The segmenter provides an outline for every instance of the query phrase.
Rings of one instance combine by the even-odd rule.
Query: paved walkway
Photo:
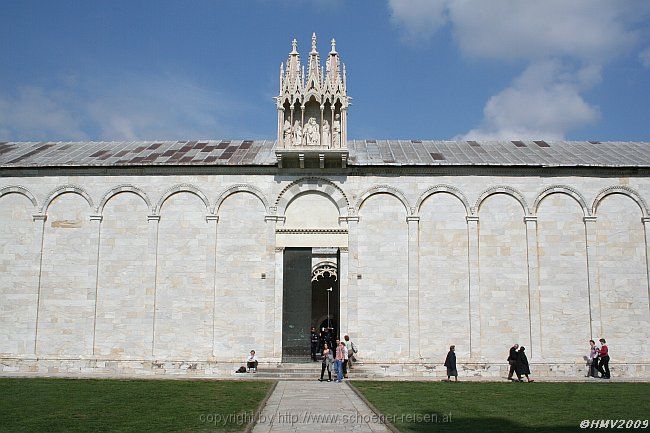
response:
[[[390,431],[355,393],[346,382],[340,384],[333,382],[322,382],[314,381],[280,381],[267,402],[252,433],[269,433],[302,432],[307,431],[311,433],[326,432],[364,432],[382,433]]]

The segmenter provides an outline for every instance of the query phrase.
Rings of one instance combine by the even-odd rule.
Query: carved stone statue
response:
[[[294,138],[293,145],[296,146],[302,146],[303,138],[303,132],[299,121],[297,119],[294,124],[293,131]]]
[[[328,121],[324,119],[323,123],[322,132],[322,146],[327,147],[327,148],[331,147],[331,143],[330,126]]]
[[[341,132],[340,115],[336,113],[335,120],[333,121],[332,128],[333,135],[332,140],[332,147],[335,148],[340,148],[341,146]]]
[[[283,142],[286,147],[292,143],[292,128],[289,120],[285,120],[283,126]]]
[[[303,132],[304,140],[304,144],[307,146],[311,145],[312,140],[311,137],[312,124],[311,123],[311,118],[309,118],[304,126]]]
[[[320,129],[314,117],[311,117],[305,127],[306,145],[311,146],[320,146]]]

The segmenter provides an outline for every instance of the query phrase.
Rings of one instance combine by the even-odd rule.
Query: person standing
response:
[[[325,335],[324,340],[325,338],[325,344],[326,342],[330,349],[330,350],[334,351],[336,350],[336,346],[334,346],[332,339],[332,331],[330,331],[330,328],[325,328]]]
[[[329,339],[329,332],[327,328],[323,327],[320,334],[321,342],[321,346],[325,346],[324,345],[326,342],[331,351],[333,348]]]
[[[319,341],[318,335],[315,329],[316,328],[312,326],[310,332],[311,355],[312,361],[317,361],[316,355],[318,347],[318,339]]]
[[[344,378],[348,378],[348,371],[349,357],[350,353],[348,349],[345,341],[341,341],[343,348],[344,357],[342,369],[343,369],[343,374]]]
[[[353,342],[351,342],[349,335],[346,334],[344,337],[344,341],[347,349],[348,351],[348,356],[347,369],[348,371],[352,370],[353,361],[357,361],[354,357],[355,352],[356,354],[356,348]]]
[[[600,360],[598,364],[598,370],[601,374],[601,378],[606,379],[610,379],[610,371],[608,366],[610,359],[608,352],[608,347],[604,338],[600,338],[599,341],[601,343],[600,354],[599,358]]]
[[[335,369],[337,376],[336,382],[341,383],[343,378],[343,374],[342,367],[344,359],[344,353],[345,345],[337,340],[338,344],[336,350],[336,354],[334,363]]]
[[[515,372],[515,366],[518,354],[517,351],[519,347],[519,345],[518,344],[514,344],[510,349],[509,351],[509,355],[507,359],[509,366],[508,380],[513,380],[513,375]]]
[[[447,369],[447,381],[450,381],[450,377],[453,376],[455,377],[455,381],[458,382],[458,376],[456,364],[455,345],[451,345],[448,353],[445,360],[444,365]]]
[[[594,340],[589,340],[590,348],[588,360],[589,364],[589,368],[588,372],[586,376],[589,377],[597,377],[597,369],[598,365],[599,349],[596,345]]]
[[[533,382],[535,381],[529,378],[530,373],[531,375],[528,361],[525,352],[525,347],[521,346],[517,353],[517,358],[515,364],[515,369],[517,377],[518,382],[524,382],[521,378],[522,374],[526,376],[528,382]]]
[[[332,382],[332,371],[331,373],[333,358],[332,352],[327,343],[324,343],[322,354],[323,356],[321,372],[319,380],[321,383],[324,379],[324,373],[327,369],[328,377],[328,382]]]

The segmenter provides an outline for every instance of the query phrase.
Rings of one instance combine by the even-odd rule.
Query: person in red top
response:
[[[610,358],[608,354],[608,347],[604,338],[599,339],[601,344],[600,353],[600,361],[598,366],[598,370],[601,374],[601,378],[606,379],[610,379],[610,371],[608,366]]]

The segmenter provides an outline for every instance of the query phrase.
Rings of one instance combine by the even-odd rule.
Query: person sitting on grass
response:
[[[517,358],[515,362],[515,371],[519,382],[523,382],[521,376],[524,375],[526,376],[528,382],[533,382],[535,381],[529,378],[530,372],[529,364],[525,352],[525,347],[521,346],[517,353]]]
[[[455,377],[455,381],[458,382],[458,374],[456,364],[455,346],[451,345],[448,353],[445,360],[444,365],[447,369],[447,381],[450,381],[450,377],[453,376]]]
[[[247,368],[248,372],[251,372],[256,373],[257,371],[258,361],[257,359],[255,350],[250,350],[250,354],[247,358]]]

